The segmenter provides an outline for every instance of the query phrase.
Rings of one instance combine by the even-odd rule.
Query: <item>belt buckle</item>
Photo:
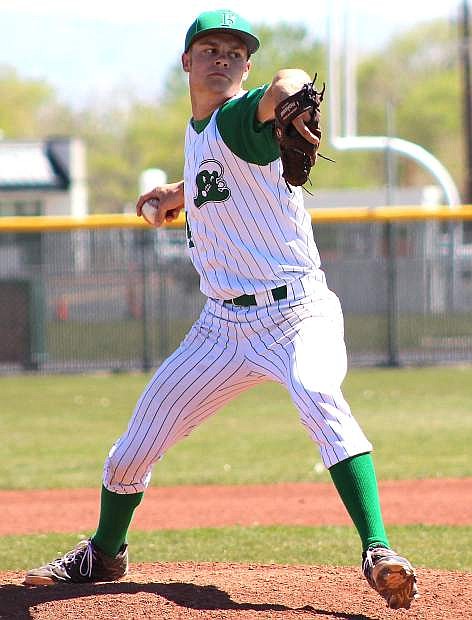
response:
[[[245,305],[238,302],[238,298],[232,298],[224,301],[223,303],[234,305],[238,307],[242,307]]]
[[[287,285],[282,285],[282,286],[265,291],[263,294],[259,294],[259,301],[258,299],[258,295],[254,294],[244,294],[235,298],[224,300],[224,303],[229,303],[241,307],[249,307],[252,305],[264,305],[267,303],[273,303],[287,298]],[[251,303],[253,298],[255,303]]]

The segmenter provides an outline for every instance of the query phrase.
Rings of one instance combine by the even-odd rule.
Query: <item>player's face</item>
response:
[[[246,46],[240,39],[229,33],[211,33],[196,40],[192,45],[188,53],[183,53],[182,62],[184,70],[189,73],[189,83],[192,93],[203,93],[220,94],[227,97],[233,96],[240,88],[243,81],[247,77],[250,67],[250,63]]]

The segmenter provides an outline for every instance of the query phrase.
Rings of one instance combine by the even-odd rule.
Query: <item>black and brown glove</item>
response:
[[[301,186],[307,182],[311,169],[316,163],[319,144],[314,144],[305,139],[297,130],[292,123],[296,117],[308,111],[310,115],[310,120],[304,121],[307,128],[320,140],[322,134],[320,128],[320,107],[325,91],[325,83],[320,91],[316,91],[314,87],[317,76],[316,73],[312,83],[305,83],[299,91],[280,102],[275,109],[275,137],[279,145],[283,170],[283,176],[287,183],[293,186]]]

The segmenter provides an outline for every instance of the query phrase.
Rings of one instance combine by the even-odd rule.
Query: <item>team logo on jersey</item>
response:
[[[196,184],[197,194],[194,198],[194,203],[197,208],[201,208],[206,202],[224,202],[230,197],[231,193],[223,177],[224,173],[224,168],[221,163],[213,159],[206,159],[200,165],[195,180]]]

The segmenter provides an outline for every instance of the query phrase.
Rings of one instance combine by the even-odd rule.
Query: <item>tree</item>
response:
[[[20,78],[15,69],[7,66],[0,66],[0,128],[5,138],[36,138],[41,134],[40,114],[55,101],[55,92],[45,81]]]
[[[121,211],[125,203],[134,202],[138,192],[138,180],[142,169],[158,166],[166,172],[170,181],[182,178],[184,131],[191,113],[186,76],[178,59],[167,75],[163,96],[154,102],[142,102],[134,93],[120,92],[101,104],[76,110],[60,102],[54,89],[44,81],[21,78],[14,69],[0,66],[0,128],[8,138],[41,138],[51,135],[70,135],[84,139],[87,150],[90,207],[93,212]],[[457,29],[441,19],[417,26],[393,38],[382,48],[362,59],[358,67],[359,119],[359,135],[386,135],[386,103],[393,103],[395,114],[395,134],[425,147],[443,162],[460,185],[463,179],[460,154],[463,150],[461,115],[460,76],[457,45]],[[302,25],[282,23],[272,26],[259,25],[254,28],[261,40],[261,47],[252,59],[252,69],[245,87],[250,88],[270,81],[279,68],[300,67],[310,75],[319,72],[319,83],[327,81],[324,45]],[[325,103],[321,119],[324,136],[320,151],[336,159],[336,165],[320,159],[310,178],[314,187],[366,187],[384,184],[384,161],[382,155],[362,152],[335,152],[327,142],[327,107]],[[414,162],[401,160],[399,169],[401,184],[421,184],[431,181]]]
[[[446,166],[459,183],[462,177],[458,155],[462,148],[460,125],[461,112],[460,85],[457,46],[457,31],[444,20],[436,20],[420,25],[394,38],[382,49],[360,62],[358,74],[359,112],[359,135],[385,135],[388,131],[386,125],[386,103],[393,103],[395,131],[396,136],[415,142],[430,151]],[[400,168],[400,181],[404,184],[421,184],[432,181],[414,162],[402,160]],[[383,162],[379,160],[377,175],[382,175]]]
[[[304,70],[312,77],[317,71],[321,81],[325,80],[326,57],[324,48],[320,41],[313,37],[305,26],[281,22],[272,26],[261,25],[254,27],[261,42],[260,48],[252,59],[252,68],[247,83],[248,88],[269,82],[277,70],[283,68],[300,68]]]

